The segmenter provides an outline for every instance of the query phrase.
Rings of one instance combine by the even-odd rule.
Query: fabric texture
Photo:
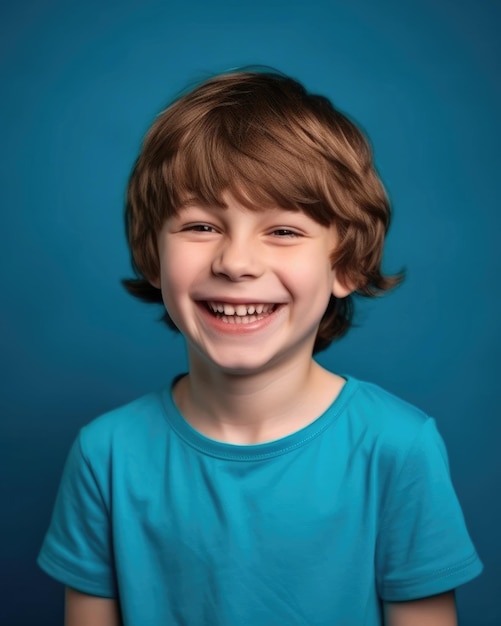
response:
[[[414,407],[371,384],[349,378],[333,405],[310,425],[282,439],[258,445],[240,446],[210,440],[195,430],[182,417],[173,402],[169,387],[98,418],[82,429],[68,456],[51,523],[37,562],[49,574],[69,587],[94,595],[119,598],[124,626],[275,626],[279,624],[311,626],[376,626],[382,623],[381,602],[410,600],[450,590],[477,576],[483,568],[466,530],[463,516],[450,480],[446,451],[433,420]]]

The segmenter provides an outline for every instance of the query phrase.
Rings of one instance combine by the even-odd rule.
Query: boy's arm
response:
[[[449,592],[413,601],[385,604],[385,625],[390,626],[458,626],[454,592]]]
[[[112,598],[104,598],[85,594],[70,588],[66,586],[65,603],[65,626],[121,626],[121,620],[117,600]]]

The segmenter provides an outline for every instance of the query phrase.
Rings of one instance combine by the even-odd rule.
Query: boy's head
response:
[[[157,238],[166,218],[173,215],[189,200],[214,206],[224,206],[222,195],[226,191],[248,207],[263,211],[272,206],[303,211],[323,226],[334,224],[339,236],[339,244],[332,256],[332,263],[341,279],[362,295],[372,296],[396,286],[401,277],[384,277],[381,271],[384,238],[389,225],[390,209],[383,186],[374,168],[370,147],[362,132],[324,97],[310,94],[296,81],[279,73],[255,71],[239,71],[212,78],[179,98],[158,116],[147,135],[129,181],[126,222],[133,266],[138,278],[123,281],[130,293],[148,302],[162,302],[162,294],[151,282],[157,283],[159,268]],[[314,351],[322,350],[348,330],[352,316],[351,295],[341,300],[332,297],[318,330]],[[166,323],[176,328],[166,313]]]

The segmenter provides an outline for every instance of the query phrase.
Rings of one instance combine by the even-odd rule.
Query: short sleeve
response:
[[[38,559],[39,566],[47,573],[67,586],[88,594],[109,597],[116,597],[116,587],[112,556],[112,541],[109,514],[109,505],[106,501],[105,479],[97,475],[84,454],[81,432],[72,447],[66,462],[49,529],[45,537]]]
[[[482,570],[482,565],[469,536],[458,500],[451,482],[447,455],[444,443],[436,429],[434,420],[428,419],[423,425],[420,433],[412,445],[400,467],[396,469],[396,475],[385,508],[377,542],[376,561],[378,590],[383,601],[402,601],[420,598],[451,590],[477,576]]]

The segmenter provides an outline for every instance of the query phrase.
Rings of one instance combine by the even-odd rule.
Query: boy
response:
[[[170,386],[97,419],[81,431],[67,462],[51,525],[39,558],[40,566],[67,586],[66,626],[157,626],[171,624],[187,626],[374,626],[378,624],[444,626],[456,624],[453,589],[479,574],[482,566],[471,543],[449,477],[445,450],[431,418],[377,387],[323,370],[311,357],[347,331],[352,316],[351,293],[372,296],[396,286],[401,276],[385,277],[380,270],[384,237],[389,224],[389,205],[362,133],[323,97],[308,94],[298,82],[276,73],[243,71],[215,77],[177,100],[157,118],[146,138],[128,186],[127,227],[136,279],[124,281],[132,295],[165,305],[167,323],[185,335],[190,373],[178,377]]]

